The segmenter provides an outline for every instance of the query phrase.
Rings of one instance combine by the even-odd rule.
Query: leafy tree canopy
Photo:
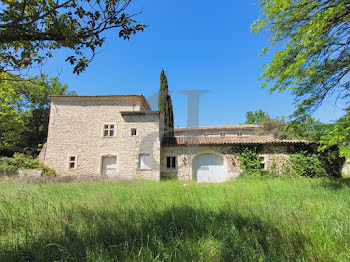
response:
[[[294,138],[301,139],[318,142],[322,139],[320,138],[327,133],[331,125],[327,125],[319,121],[308,115],[306,116],[302,116],[295,120],[294,120],[287,122],[285,129],[287,133],[291,134]]]
[[[263,54],[273,47],[278,47],[271,62],[266,65],[262,76],[265,80],[264,86],[271,84],[269,91],[282,91],[288,88],[292,90],[299,107],[297,114],[301,114],[316,109],[329,95],[334,94],[342,98],[350,97],[350,81],[349,77],[350,67],[350,0],[262,0],[259,4],[262,15],[252,26],[252,31],[258,32],[265,29],[269,30],[270,47],[263,49]]]
[[[280,119],[267,117],[260,124],[261,127],[257,132],[258,135],[271,135],[275,138],[280,139],[290,139],[294,138],[292,134],[288,133],[286,130],[286,125],[287,125],[284,119]]]
[[[20,111],[18,109],[16,101],[20,99],[20,95],[17,93],[13,87],[3,81],[0,86],[0,152],[5,150],[9,151],[13,151],[20,150],[16,143],[22,131],[22,127],[24,124],[24,114]]]
[[[102,34],[107,30],[116,29],[120,38],[129,39],[131,35],[144,30],[145,25],[139,24],[134,20],[136,13],[128,14],[127,11],[132,0],[88,0],[84,1],[76,0],[1,0],[0,11],[0,72],[19,71],[35,65],[41,64],[46,57],[52,57],[51,51],[55,49],[67,48],[72,50],[74,54],[67,57],[66,61],[69,61],[74,67],[73,72],[78,74],[84,70],[92,60],[96,53],[96,49],[103,45],[105,38]]]
[[[333,145],[338,145],[340,149],[340,154],[341,154],[347,157],[350,157],[350,108],[347,109],[347,114],[339,119],[337,121],[334,125],[330,125],[329,127],[329,131],[322,136],[321,137],[321,142],[322,146],[320,148],[321,152],[322,151]]]
[[[290,89],[294,95],[297,109],[294,115],[298,117],[314,112],[330,95],[349,103],[350,91],[350,5],[349,0],[261,0],[259,4],[261,11],[261,15],[252,26],[252,31],[258,32],[265,29],[269,32],[270,46],[263,49],[262,54],[267,53],[271,48],[276,47],[272,61],[266,65],[262,77],[265,81],[262,87],[269,86],[269,92],[279,91]],[[318,138],[322,137],[323,151],[327,146],[336,145],[341,146],[341,153],[350,152],[349,140],[350,112],[347,108],[346,115],[333,124],[328,126],[330,134],[316,135]]]
[[[246,114],[246,124],[258,124],[262,127],[257,131],[257,135],[272,135],[276,138],[281,139],[301,139],[318,142],[320,141],[322,136],[326,134],[330,129],[332,125],[327,125],[317,120],[310,116],[302,116],[295,120],[287,121],[285,117],[280,118],[272,118],[265,113],[261,110],[253,112],[249,110]]]
[[[34,77],[30,77],[24,81],[20,81],[18,77],[12,76],[18,81],[1,81],[0,86],[0,154],[10,156],[15,152],[23,152],[35,155],[38,153],[38,148],[46,141],[48,125],[50,104],[49,95],[74,95],[75,91],[68,91],[68,86],[61,84],[57,78],[52,78],[48,79],[48,75],[42,75]]]
[[[260,109],[259,111],[249,111],[245,114],[246,118],[245,124],[259,124],[265,120],[265,119],[269,117],[269,115]]]

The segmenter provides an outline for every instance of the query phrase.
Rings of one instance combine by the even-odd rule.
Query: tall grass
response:
[[[190,183],[186,186],[176,181],[163,182],[159,183],[140,181],[119,184],[108,182],[37,185],[5,184],[0,185],[0,261],[350,261],[350,183],[346,180],[332,181],[324,179],[256,179],[242,178],[219,185]]]

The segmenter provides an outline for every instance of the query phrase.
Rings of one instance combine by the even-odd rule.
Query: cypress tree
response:
[[[173,137],[174,135],[174,120],[172,103],[170,95],[168,93],[168,83],[167,78],[163,69],[162,70],[160,76],[160,88],[158,96],[158,108],[160,112],[164,114],[164,135],[168,137]]]
[[[169,136],[172,137],[174,136],[174,119],[173,110],[172,101],[170,95],[167,96],[168,113],[168,121],[167,123]]]

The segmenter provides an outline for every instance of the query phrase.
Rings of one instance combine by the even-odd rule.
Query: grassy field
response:
[[[186,186],[182,183],[175,181],[157,183],[142,181],[121,183],[105,182],[35,185],[8,183],[0,184],[0,261],[350,261],[350,182],[344,179],[337,182],[324,179],[257,179],[241,178],[234,181],[216,185],[190,183]]]

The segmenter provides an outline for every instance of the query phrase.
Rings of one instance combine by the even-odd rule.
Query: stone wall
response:
[[[40,177],[42,175],[43,171],[43,169],[19,169],[18,172],[19,177],[28,177],[26,176]]]
[[[347,176],[350,176],[350,158],[347,158],[344,164],[342,169],[342,173]]]
[[[225,168],[227,173],[226,180],[230,180],[239,176],[243,171],[240,166],[240,164],[236,156],[238,152],[236,147],[227,145],[219,146],[188,145],[190,146],[166,146],[162,147],[161,158],[161,177],[166,178],[176,178],[182,181],[190,181],[195,180],[193,168],[196,157],[202,154],[209,153],[222,156]],[[275,168],[277,172],[282,172],[283,164],[285,160],[289,158],[287,146],[271,145],[264,145],[261,152],[260,156],[264,158],[261,162],[265,164],[265,169]],[[175,170],[169,169],[166,168],[166,156],[176,156],[177,165]]]
[[[145,178],[155,180],[159,180],[160,175],[159,171],[160,153],[159,114],[139,114],[122,116],[121,111],[138,111],[142,109],[140,102],[134,101],[73,101],[69,102],[52,102],[51,108],[47,143],[44,159],[44,164],[53,169],[59,176],[74,175],[84,175],[101,176],[102,162],[102,157],[112,155],[117,157],[117,170],[118,176],[128,178]],[[146,153],[151,155],[151,170],[139,170],[139,153]],[[106,124],[115,124],[115,135],[112,137],[103,137],[103,126]],[[77,160],[77,167],[69,170],[68,161],[69,156],[76,156]],[[136,136],[131,136],[131,128],[134,128],[138,131]]]

